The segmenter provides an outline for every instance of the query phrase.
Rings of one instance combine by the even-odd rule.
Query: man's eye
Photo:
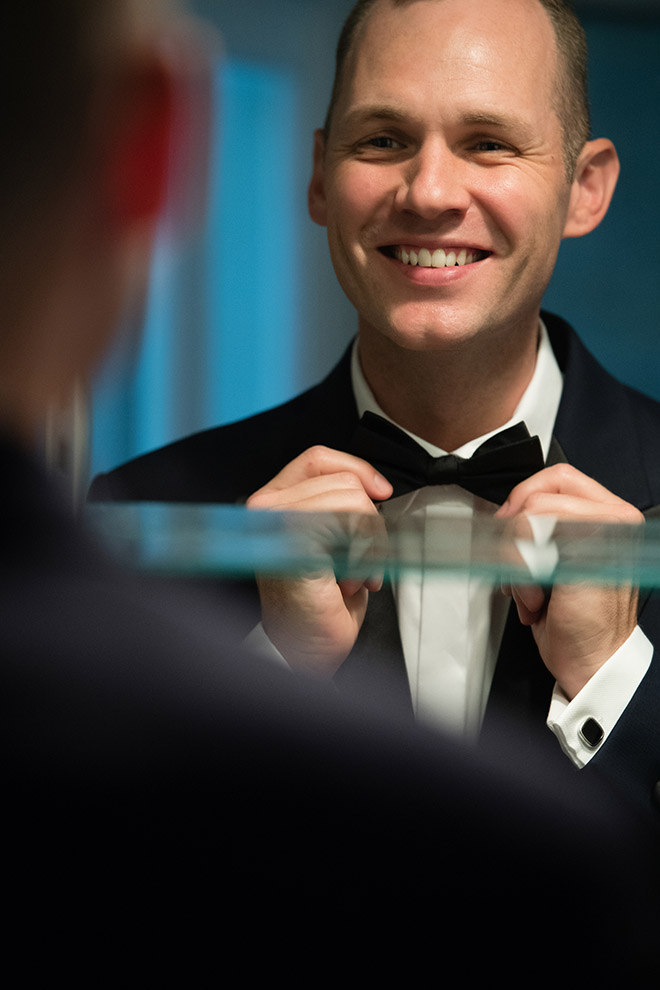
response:
[[[495,140],[489,140],[485,139],[478,142],[474,145],[474,150],[483,152],[498,151],[506,150],[506,146]]]
[[[369,147],[387,150],[394,150],[402,147],[401,143],[390,137],[380,135],[369,139],[364,143]]]

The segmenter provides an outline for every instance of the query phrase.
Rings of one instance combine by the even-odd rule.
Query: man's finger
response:
[[[353,455],[322,446],[314,446],[305,451],[287,465],[266,485],[253,494],[247,504],[254,503],[255,497],[265,490],[274,491],[283,490],[312,478],[348,472],[356,476],[360,481],[370,498],[377,500],[388,498],[392,492],[392,485],[366,461]]]
[[[546,605],[547,599],[547,593],[539,586],[533,585],[519,586],[515,585],[510,588],[512,598],[516,605],[520,621],[524,625],[533,625],[541,616]]]
[[[370,513],[376,511],[372,499],[357,476],[343,471],[341,474],[313,477],[286,488],[276,488],[266,486],[252,495],[248,501],[248,507],[252,509],[275,509],[311,512],[339,512]]]
[[[641,513],[593,479],[567,464],[559,464],[544,469],[517,485],[511,492],[506,502],[499,509],[497,515],[503,517],[515,515],[522,511],[534,511],[534,500],[539,496],[557,495],[571,497],[588,502],[597,503],[610,510],[615,510],[618,516],[626,517],[620,521],[638,522],[642,520]]]

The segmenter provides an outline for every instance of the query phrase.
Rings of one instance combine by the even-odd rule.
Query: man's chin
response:
[[[360,339],[368,342],[375,348],[393,345],[401,350],[431,353],[442,353],[470,343],[481,333],[482,326],[456,316],[444,315],[428,319],[383,321],[378,328],[360,321]]]

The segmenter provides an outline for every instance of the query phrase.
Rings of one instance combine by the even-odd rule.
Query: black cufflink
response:
[[[602,727],[595,719],[590,717],[582,725],[579,730],[579,735],[585,744],[591,748],[598,747],[604,736],[604,732]]]

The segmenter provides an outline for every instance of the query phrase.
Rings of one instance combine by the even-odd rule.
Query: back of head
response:
[[[3,153],[0,159],[0,215],[3,233],[8,231],[7,221],[15,221],[8,229],[13,232],[28,208],[35,215],[57,192],[62,193],[81,162],[95,119],[95,109],[101,109],[101,92],[121,76],[131,46],[139,45],[148,34],[157,30],[170,6],[159,0],[42,0],[37,3],[8,0],[4,6],[3,29],[5,49],[0,66],[0,80],[6,93]]]
[[[94,96],[105,65],[111,65],[111,53],[117,46],[126,10],[126,3],[97,0],[92,4],[79,0],[42,0],[37,4],[8,0],[4,15],[5,52],[0,63],[0,78],[6,95],[3,151],[0,160],[0,219],[4,252],[23,229],[34,223],[65,190],[79,169],[91,121]],[[1,272],[4,279],[7,269],[3,263]]]
[[[0,389],[0,421],[7,431],[24,435],[48,403],[65,401],[73,379],[89,370],[106,345],[119,311],[119,284],[129,268],[116,249],[134,220],[153,219],[159,194],[159,153],[151,159],[151,183],[156,193],[140,190],[139,158],[146,162],[145,139],[157,131],[146,127],[166,105],[166,85],[155,86],[156,72],[149,80],[149,45],[154,53],[164,5],[158,0],[41,0],[37,3],[11,0],[4,6],[3,29],[5,49],[0,65],[0,81],[5,95],[3,152],[0,157]],[[137,214],[147,200],[149,209]]]

